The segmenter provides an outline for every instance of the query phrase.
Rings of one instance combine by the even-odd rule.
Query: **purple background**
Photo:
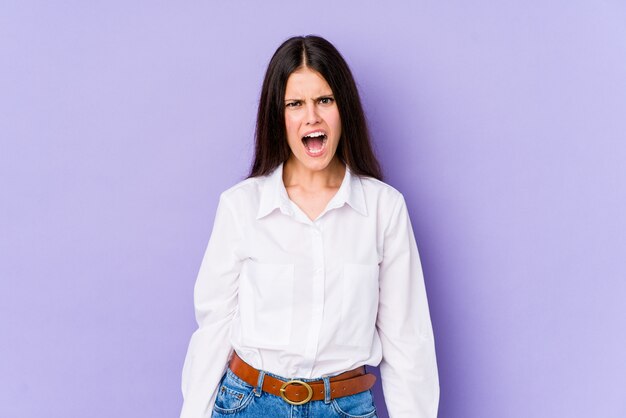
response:
[[[623,418],[626,414],[626,168],[626,5],[620,1],[423,1],[400,3],[352,1],[335,2],[93,1],[34,2],[4,0],[0,6],[0,417],[175,417],[180,412],[180,371],[194,323],[192,288],[210,233],[219,192],[245,177],[251,157],[255,111],[264,69],[275,48],[290,35],[316,33],[330,39],[346,57],[358,82],[386,179],[406,195],[424,267],[436,339],[441,385],[440,418]]]

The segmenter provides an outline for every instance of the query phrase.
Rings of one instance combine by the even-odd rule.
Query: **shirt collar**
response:
[[[262,177],[260,202],[257,214],[257,219],[260,219],[278,208],[284,213],[289,215],[293,214],[290,201],[283,180],[283,162],[275,169],[269,174]],[[352,173],[347,165],[345,174],[339,189],[327,206],[328,210],[339,207],[346,203],[355,210],[365,216],[367,215],[367,211],[363,187],[359,176]]]

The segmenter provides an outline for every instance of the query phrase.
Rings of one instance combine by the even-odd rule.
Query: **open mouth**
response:
[[[321,131],[317,131],[319,132],[314,132],[307,135],[302,138],[302,141],[307,150],[312,154],[318,154],[322,152],[324,148],[325,144],[327,140],[327,135]]]

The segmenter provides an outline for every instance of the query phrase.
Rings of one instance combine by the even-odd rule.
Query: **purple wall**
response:
[[[211,227],[219,192],[243,178],[249,165],[256,104],[264,69],[275,48],[289,35],[317,33],[336,43],[354,70],[388,181],[406,195],[424,265],[437,345],[441,384],[440,418],[623,418],[626,414],[626,168],[626,5],[621,1],[419,2],[400,4],[356,1],[329,2],[151,1],[63,2],[3,1],[0,10],[0,417],[175,417],[181,405],[180,374],[187,344],[193,330],[192,289]]]

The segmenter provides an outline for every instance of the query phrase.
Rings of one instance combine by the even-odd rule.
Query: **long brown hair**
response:
[[[339,110],[342,132],[336,153],[339,159],[350,168],[353,173],[382,180],[382,171],[371,147],[370,136],[356,84],[347,63],[336,48],[331,43],[319,36],[309,35],[289,38],[276,50],[270,61],[264,78],[258,110],[255,135],[255,154],[249,177],[264,175],[269,173],[289,158],[291,152],[287,141],[284,111],[284,100],[287,80],[293,71],[305,66],[321,74],[331,88]]]

